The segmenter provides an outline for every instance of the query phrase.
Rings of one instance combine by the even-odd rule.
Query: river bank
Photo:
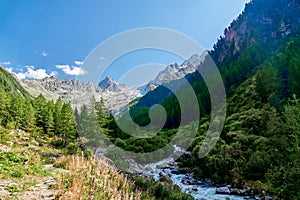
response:
[[[185,193],[190,194],[193,198],[201,200],[207,199],[220,200],[228,199],[233,200],[256,199],[262,199],[257,196],[249,195],[247,190],[243,189],[231,188],[231,186],[218,187],[214,186],[212,182],[208,179],[202,180],[196,180],[193,175],[193,173],[189,173],[185,172],[178,167],[178,162],[177,164],[171,156],[158,162],[144,165],[140,165],[136,163],[132,160],[129,161],[130,165],[130,171],[137,173],[141,176],[146,179],[153,179],[159,182],[167,182],[178,186],[184,194]],[[178,151],[182,151],[181,149],[175,146],[175,153],[178,153]]]

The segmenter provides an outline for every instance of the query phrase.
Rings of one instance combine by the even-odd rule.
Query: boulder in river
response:
[[[224,187],[220,187],[216,188],[216,194],[231,194],[230,186],[226,186]]]
[[[170,176],[166,175],[162,176],[159,178],[160,183],[161,182],[164,182],[172,184],[172,178],[171,180]]]
[[[247,195],[248,193],[246,189],[231,188],[230,189],[232,195],[243,196]]]

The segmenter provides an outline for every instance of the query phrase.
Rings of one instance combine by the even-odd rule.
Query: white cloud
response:
[[[58,74],[58,72],[56,71],[52,71],[50,74],[50,76],[52,76],[56,77]]]
[[[82,61],[81,61],[74,61],[75,64],[79,66],[84,64],[83,63]]]
[[[10,65],[12,63],[9,61],[4,62],[0,63],[0,64],[5,65]]]
[[[43,51],[40,55],[44,57],[45,57],[49,55],[47,52]]]
[[[27,78],[38,79],[42,79],[46,77],[50,77],[49,76],[46,71],[45,69],[40,69],[34,70],[34,66],[28,66],[27,68],[27,72],[25,72],[25,74]]]
[[[56,74],[56,72],[51,72],[51,74],[49,75],[46,71],[46,69],[36,69],[36,71],[34,66],[25,66],[26,70],[26,72],[19,72],[17,73],[13,72],[13,68],[6,68],[10,73],[15,74],[18,79],[27,79],[25,78],[34,79],[42,79],[49,76],[52,75]]]
[[[13,68],[5,68],[9,73],[13,73]]]
[[[66,65],[56,65],[56,68],[59,69],[60,69],[65,73],[69,75],[84,75],[86,73],[81,67]]]
[[[18,72],[20,73],[17,73],[15,74],[19,80],[24,79],[26,79],[26,74],[24,73]]]

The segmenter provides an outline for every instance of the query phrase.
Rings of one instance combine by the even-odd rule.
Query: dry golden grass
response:
[[[83,157],[79,156],[71,156],[63,159],[62,163],[63,162],[68,173],[63,173],[59,176],[57,188],[58,190],[58,199],[75,200],[91,200],[122,199],[126,200],[141,199],[141,192],[133,189],[133,183],[124,175],[118,172],[114,167],[110,165],[104,160],[98,160],[94,157],[87,159]]]

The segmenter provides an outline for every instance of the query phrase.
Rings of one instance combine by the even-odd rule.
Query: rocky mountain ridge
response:
[[[107,107],[113,114],[119,113],[120,109],[127,105],[131,101],[140,96],[139,91],[133,89],[123,85],[117,83],[108,77],[104,80],[97,86],[90,82],[86,84],[78,80],[67,78],[61,79],[51,76],[43,79],[29,80],[21,80],[22,85],[31,95],[36,96],[40,94],[44,95],[47,99],[51,100],[55,100],[60,97],[62,100],[71,104],[73,108],[77,108],[80,109],[84,104],[88,104],[88,101],[94,97],[96,101],[100,101],[102,97]]]
[[[110,77],[107,77],[97,85],[90,82],[86,84],[78,80],[67,78],[60,79],[53,76],[47,77],[42,79],[28,80],[25,79],[20,81],[22,86],[32,95],[36,97],[41,94],[50,100],[56,100],[60,97],[64,101],[71,104],[74,109],[76,108],[80,109],[83,105],[88,103],[88,101],[94,97],[96,101],[100,101],[101,97],[103,99],[107,108],[114,114],[119,114],[122,109],[125,109],[128,103],[154,89],[164,83],[182,78],[188,74],[195,72],[197,67],[204,59],[209,54],[205,50],[201,55],[195,54],[185,61],[180,66],[177,63],[169,65],[157,75],[155,79],[147,84],[136,89],[130,87],[122,84],[118,83]]]
[[[180,79],[191,73],[195,72],[198,66],[203,62],[205,58],[208,54],[208,51],[204,51],[201,55],[197,54],[193,54],[188,60],[186,60],[180,65],[176,63],[168,65],[165,69],[159,72],[155,79],[149,82],[149,83],[138,88],[139,91],[140,89],[141,94],[144,94],[157,88],[158,86],[171,81]]]

